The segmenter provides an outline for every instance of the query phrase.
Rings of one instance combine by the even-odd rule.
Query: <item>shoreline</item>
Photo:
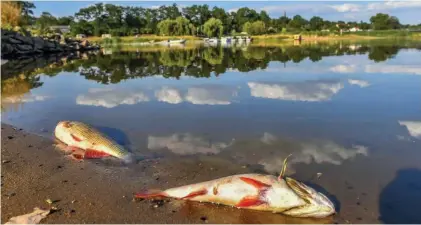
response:
[[[135,192],[150,188],[167,188],[190,183],[194,183],[229,175],[230,174],[247,173],[249,169],[234,165],[228,161],[209,157],[205,159],[193,160],[188,158],[179,160],[169,159],[161,159],[140,161],[130,167],[114,162],[104,162],[104,160],[87,160],[80,162],[73,161],[52,146],[53,140],[28,133],[21,129],[2,123],[2,173],[2,206],[1,222],[5,223],[12,217],[32,212],[33,208],[37,207],[50,208],[47,199],[51,199],[58,211],[49,214],[41,223],[194,223],[331,223],[334,218],[330,217],[321,219],[301,218],[290,217],[279,214],[249,210],[242,210],[231,207],[205,203],[183,201],[171,199],[161,200],[134,200],[132,196]]]

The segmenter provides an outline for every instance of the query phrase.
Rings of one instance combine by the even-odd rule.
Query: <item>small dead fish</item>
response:
[[[148,191],[136,194],[135,198],[144,198],[169,197],[178,199],[214,203],[228,205],[236,207],[264,211],[269,211],[297,217],[311,217],[320,218],[335,214],[335,208],[333,204],[326,196],[301,182],[289,177],[284,177],[286,166],[286,158],[279,178],[271,175],[253,174],[243,174],[226,177],[205,182],[172,188],[162,191]]]
[[[100,158],[109,156],[113,156],[122,159],[127,162],[130,162],[132,159],[131,154],[125,150],[122,146],[118,144],[107,136],[94,128],[88,125],[81,122],[71,121],[62,121],[58,123],[55,129],[55,137],[62,142],[67,145],[72,152],[73,156],[78,159],[87,158]]]

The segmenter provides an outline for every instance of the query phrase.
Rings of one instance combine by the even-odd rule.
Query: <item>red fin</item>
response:
[[[167,194],[164,192],[160,190],[149,190],[147,191],[146,191],[135,194],[135,198],[145,199],[149,198],[162,197],[167,197]]]
[[[83,140],[79,138],[72,134],[70,134],[73,139],[78,142],[79,142]]]
[[[87,158],[101,158],[109,156],[109,154],[105,153],[104,152],[92,149],[87,149],[85,152],[84,157]]]
[[[240,177],[241,180],[257,188],[258,189],[262,189],[270,187],[271,185],[266,184],[254,179],[245,177]]]
[[[198,196],[207,194],[207,190],[205,189],[201,189],[203,190],[197,190],[199,191],[192,192],[186,196],[181,199],[192,198]]]
[[[71,154],[72,157],[77,160],[81,160],[85,157],[83,155],[79,154]]]
[[[238,203],[237,203],[236,207],[246,207],[257,206],[265,203],[265,202],[259,199],[258,196],[246,196]]]

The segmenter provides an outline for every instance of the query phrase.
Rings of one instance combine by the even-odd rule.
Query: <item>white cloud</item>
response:
[[[166,87],[164,87],[159,90],[155,92],[155,97],[156,97],[158,101],[166,102],[172,104],[178,104],[182,102],[183,102],[183,98],[179,90],[178,90],[174,88]]]
[[[112,89],[114,88],[93,88],[89,89],[87,94],[77,96],[76,101],[77,105],[83,105],[100,106],[108,108],[112,108],[122,104],[132,105],[136,104],[140,102],[145,102],[149,101],[149,97],[145,95],[142,91],[138,90]]]
[[[339,92],[344,86],[340,81],[304,81],[306,82],[272,84],[268,83],[249,82],[248,85],[251,90],[251,95],[255,97],[286,100],[297,101],[308,101],[312,102],[321,101],[325,101],[330,100],[332,96]]]
[[[421,139],[421,121],[398,121],[401,126],[405,126],[407,129],[410,135],[415,138]]]
[[[370,86],[370,83],[366,81],[362,80],[352,79],[348,79],[348,83],[352,85],[356,85],[361,87],[362,88]]]
[[[287,149],[269,157],[261,159],[259,162],[259,164],[264,166],[264,168],[267,172],[274,173],[280,172],[280,167],[282,169],[283,161],[288,155],[292,153],[292,155],[289,160],[288,163],[289,168],[288,169],[289,174],[293,173],[294,169],[294,164],[304,163],[307,164],[315,163],[320,164],[326,164],[341,165],[343,161],[348,160],[354,158],[358,155],[368,156],[368,148],[364,146],[355,145],[350,148],[346,148],[335,143],[330,141],[312,141],[308,142],[300,143],[297,149]],[[290,144],[283,143],[287,146],[294,145],[294,143],[288,143]]]
[[[417,0],[410,0],[400,1],[392,0],[388,0],[384,2],[380,2],[372,3],[367,4],[367,9],[370,10],[378,10],[376,11],[382,10],[395,9],[402,8],[406,8],[421,7],[421,1]]]
[[[224,149],[230,146],[232,143],[217,142],[213,143],[204,139],[200,137],[197,137],[189,133],[183,134],[174,134],[167,137],[162,137],[148,136],[148,149],[153,150],[157,150],[166,148],[172,152],[176,154],[185,155],[198,154],[207,154],[209,153],[216,154],[220,152]]]
[[[260,140],[262,140],[260,141],[266,144],[271,144],[277,140],[276,136],[273,135],[267,132],[265,132]]]
[[[337,11],[340,12],[357,12],[361,10],[361,5],[354,4],[350,4],[346,3],[345,4],[337,5],[333,5],[329,7],[331,7]]]
[[[419,65],[388,65],[377,64],[373,65],[366,65],[365,70],[366,73],[403,73],[408,74],[421,75],[421,66]]]
[[[330,70],[330,71],[338,73],[354,73],[356,70],[356,65],[337,65],[328,69]]]
[[[200,85],[202,86],[191,87],[189,88],[185,97],[185,100],[193,104],[202,105],[227,105],[231,104],[232,98],[237,96],[237,89],[228,86],[218,85]]]

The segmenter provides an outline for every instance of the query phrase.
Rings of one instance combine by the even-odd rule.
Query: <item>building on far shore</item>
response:
[[[351,32],[353,32],[364,31],[358,27],[353,27],[348,30]]]

